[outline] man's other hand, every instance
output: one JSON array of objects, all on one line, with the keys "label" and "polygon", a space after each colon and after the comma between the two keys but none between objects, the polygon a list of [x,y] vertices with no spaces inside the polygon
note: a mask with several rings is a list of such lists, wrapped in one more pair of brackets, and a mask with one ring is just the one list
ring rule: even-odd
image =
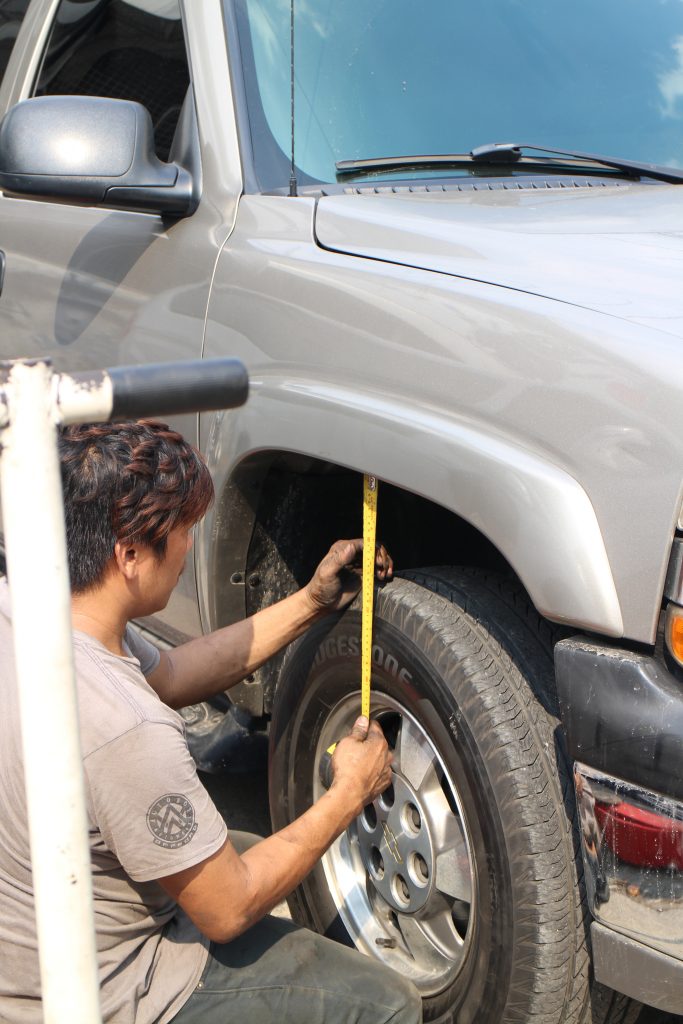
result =
[{"label": "man's other hand", "polygon": [[[318,610],[331,612],[342,609],[350,603],[361,588],[363,539],[337,541],[319,565],[306,590],[312,603]],[[384,583],[393,577],[393,562],[383,545],[376,545],[375,576]]]},{"label": "man's other hand", "polygon": [[368,721],[367,717],[361,715],[355,722],[350,735],[337,743],[332,759],[333,782],[331,788],[341,787],[345,793],[354,795],[357,799],[356,814],[388,788],[391,783],[391,767],[393,757],[381,728],[376,721]]}]

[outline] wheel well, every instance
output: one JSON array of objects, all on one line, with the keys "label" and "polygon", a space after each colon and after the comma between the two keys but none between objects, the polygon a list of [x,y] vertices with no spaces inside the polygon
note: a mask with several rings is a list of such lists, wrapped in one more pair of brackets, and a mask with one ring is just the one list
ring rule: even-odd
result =
[{"label": "wheel well", "polygon": [[[249,615],[283,598],[305,584],[332,543],[337,539],[362,535],[362,473],[301,455],[273,452],[259,454],[242,462],[218,501],[219,538],[215,556],[214,614],[217,626],[236,618],[235,588],[240,588],[239,612]],[[377,536],[390,552],[399,571],[433,565],[478,566],[515,574],[503,556],[481,532],[451,511],[403,488],[382,482],[379,493]],[[276,657],[245,683],[231,691],[231,697],[254,714],[269,713],[282,659]]]}]

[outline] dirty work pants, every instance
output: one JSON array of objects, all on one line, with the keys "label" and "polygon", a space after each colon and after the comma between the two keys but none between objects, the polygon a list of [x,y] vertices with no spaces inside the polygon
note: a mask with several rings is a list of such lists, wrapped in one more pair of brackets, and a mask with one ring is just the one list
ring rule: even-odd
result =
[{"label": "dirty work pants", "polygon": [[[414,985],[376,961],[288,921],[273,917],[266,917],[242,935],[226,944],[211,943],[207,964],[198,986],[173,1020],[173,1024],[298,1024],[418,1024],[422,1020],[421,1001]],[[231,832],[230,837],[238,849],[245,849],[250,843],[247,837]]]}]

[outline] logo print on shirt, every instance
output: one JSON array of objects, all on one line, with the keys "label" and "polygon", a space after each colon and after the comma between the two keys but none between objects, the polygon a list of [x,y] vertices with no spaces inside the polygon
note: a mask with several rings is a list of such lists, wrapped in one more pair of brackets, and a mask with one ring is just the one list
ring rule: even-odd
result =
[{"label": "logo print on shirt", "polygon": [[167,849],[176,849],[185,845],[191,841],[198,827],[193,806],[188,799],[179,794],[167,794],[155,801],[150,807],[147,813],[147,824],[153,836],[155,844]]}]

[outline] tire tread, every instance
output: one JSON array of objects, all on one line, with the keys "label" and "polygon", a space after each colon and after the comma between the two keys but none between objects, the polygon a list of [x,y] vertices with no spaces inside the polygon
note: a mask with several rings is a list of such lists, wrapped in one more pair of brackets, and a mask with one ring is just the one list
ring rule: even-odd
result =
[{"label": "tire tread", "polygon": [[[564,747],[554,683],[553,647],[570,631],[539,616],[521,585],[515,579],[479,569],[439,567],[400,574],[422,589],[422,598],[411,602],[415,611],[427,605],[420,632],[440,635],[446,649],[447,622],[452,616],[440,601],[461,607],[471,621],[471,631],[480,643],[472,642],[470,658],[477,661],[479,674],[484,666],[487,684],[495,695],[499,726],[504,722],[511,735],[507,744],[499,744],[499,753],[518,753],[518,763],[507,763],[500,773],[527,773],[529,801],[519,796],[514,813],[526,838],[526,851],[515,855],[515,869],[530,872],[530,861],[536,861],[535,881],[552,880],[557,891],[546,898],[540,941],[527,934],[522,940],[517,973],[511,981],[510,1021],[523,1019],[514,1013],[514,1004],[522,1005],[529,990],[529,964],[535,970],[542,947],[546,966],[554,967],[534,974],[534,1007],[527,1006],[525,1020],[547,1024],[632,1024],[641,1010],[640,1004],[591,981],[589,942],[590,915],[586,904],[578,823],[571,770]],[[566,885],[566,863],[575,865],[573,884]],[[483,648],[491,655],[490,667],[480,661]],[[566,981],[558,985],[555,975],[562,969]],[[492,713],[490,701],[483,700],[487,715]],[[534,915],[539,905],[532,899]]]}]

